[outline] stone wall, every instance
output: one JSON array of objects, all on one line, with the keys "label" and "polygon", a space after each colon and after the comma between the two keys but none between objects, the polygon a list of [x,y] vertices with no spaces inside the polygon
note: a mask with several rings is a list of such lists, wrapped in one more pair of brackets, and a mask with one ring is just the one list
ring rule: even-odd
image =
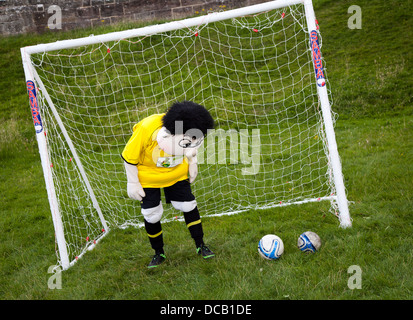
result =
[{"label": "stone wall", "polygon": [[270,0],[73,0],[69,1],[65,0],[0,0],[0,34],[9,35],[34,32],[39,33],[49,30],[56,31],[92,27],[104,24],[112,24],[121,21],[135,21],[170,20],[199,15],[211,11],[226,10],[269,1]]}]

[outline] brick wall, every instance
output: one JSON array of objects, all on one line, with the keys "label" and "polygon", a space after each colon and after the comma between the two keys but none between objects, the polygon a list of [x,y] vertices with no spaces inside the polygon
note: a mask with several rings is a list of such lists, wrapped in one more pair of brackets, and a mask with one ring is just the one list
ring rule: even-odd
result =
[{"label": "brick wall", "polygon": [[[168,20],[183,18],[199,15],[211,10],[215,11],[231,9],[269,1],[270,0],[73,0],[69,1],[65,0],[0,0],[0,31],[1,35],[7,35],[36,32],[40,33],[49,30],[56,32],[63,30],[92,27],[104,24],[112,24],[121,21],[129,21]],[[56,13],[54,5],[61,9],[61,26],[56,24]]]}]

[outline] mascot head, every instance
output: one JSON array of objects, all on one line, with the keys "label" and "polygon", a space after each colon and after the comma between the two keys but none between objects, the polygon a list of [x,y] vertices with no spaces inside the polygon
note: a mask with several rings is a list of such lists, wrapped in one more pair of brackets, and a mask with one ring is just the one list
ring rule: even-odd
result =
[{"label": "mascot head", "polygon": [[208,111],[205,107],[190,101],[175,102],[168,110],[162,119],[163,126],[157,136],[157,141],[160,148],[165,152],[171,155],[183,155],[187,153],[189,149],[196,149],[200,147],[209,129],[213,129],[214,125],[214,120]]}]

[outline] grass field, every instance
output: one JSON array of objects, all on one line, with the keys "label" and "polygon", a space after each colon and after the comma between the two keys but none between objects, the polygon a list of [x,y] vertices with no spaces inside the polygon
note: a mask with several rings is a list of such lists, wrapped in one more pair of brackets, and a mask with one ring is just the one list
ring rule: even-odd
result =
[{"label": "grass field", "polygon": [[[114,230],[72,268],[62,274],[62,289],[48,289],[48,268],[56,263],[54,231],[28,102],[19,47],[129,28],[133,25],[124,25],[88,30],[0,38],[0,66],[3,76],[0,80],[0,103],[1,113],[0,158],[1,171],[0,190],[2,202],[0,221],[0,300],[49,299],[217,299],[268,300],[297,299],[413,299],[413,217],[413,144],[412,17],[408,15],[412,1],[357,1],[362,10],[362,30],[352,30],[347,27],[349,1],[314,1],[314,5],[322,36],[323,48],[333,100],[333,109],[339,116],[336,125],[336,133],[353,223],[351,229],[340,229],[336,218],[328,212],[329,204],[318,203],[248,212],[232,216],[203,219],[206,241],[218,255],[212,261],[203,261],[196,254],[186,226],[181,221],[163,225],[167,262],[156,270],[148,270],[146,266],[152,254],[145,231],[136,229]],[[268,233],[275,233],[284,240],[285,250],[283,257],[275,263],[262,260],[256,250],[258,239]],[[307,230],[317,231],[324,243],[316,255],[304,255],[296,249],[297,236]],[[362,289],[348,288],[348,267],[358,265],[362,271]]]}]

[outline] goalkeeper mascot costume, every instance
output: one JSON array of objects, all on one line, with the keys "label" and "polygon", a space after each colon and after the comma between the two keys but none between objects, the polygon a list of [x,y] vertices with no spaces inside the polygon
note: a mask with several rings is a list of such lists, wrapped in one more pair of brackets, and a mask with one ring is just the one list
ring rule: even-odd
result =
[{"label": "goalkeeper mascot costume", "polygon": [[127,177],[127,193],[130,198],[140,201],[145,227],[151,246],[155,250],[155,254],[148,266],[150,268],[156,267],[166,259],[163,240],[161,222],[163,211],[161,196],[161,189],[163,189],[166,203],[171,203],[174,208],[182,212],[187,226],[191,235],[195,242],[197,252],[204,258],[214,257],[214,253],[203,243],[203,229],[195,197],[192,193],[190,184],[194,181],[197,175],[197,150],[202,144],[208,129],[212,129],[214,125],[213,119],[205,107],[190,101],[175,102],[164,114],[155,114],[143,119],[133,127],[133,133],[122,153]]}]

